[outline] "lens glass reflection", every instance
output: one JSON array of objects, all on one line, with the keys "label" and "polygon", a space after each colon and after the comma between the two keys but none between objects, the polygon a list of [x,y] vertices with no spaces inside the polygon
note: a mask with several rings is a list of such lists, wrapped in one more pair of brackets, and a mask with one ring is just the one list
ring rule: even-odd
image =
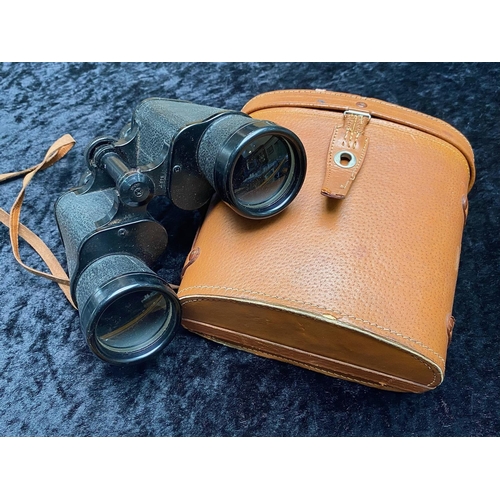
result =
[{"label": "lens glass reflection", "polygon": [[125,353],[131,353],[146,348],[158,339],[163,334],[171,316],[171,305],[166,300],[163,294],[156,291],[149,290],[132,292],[118,298],[109,305],[100,316],[95,331],[95,337],[98,344],[105,349]]},{"label": "lens glass reflection", "polygon": [[293,168],[293,155],[286,141],[274,135],[263,135],[248,143],[241,153],[235,165],[232,178],[232,189],[237,201],[246,206],[271,205],[279,199],[288,185],[287,181]]}]

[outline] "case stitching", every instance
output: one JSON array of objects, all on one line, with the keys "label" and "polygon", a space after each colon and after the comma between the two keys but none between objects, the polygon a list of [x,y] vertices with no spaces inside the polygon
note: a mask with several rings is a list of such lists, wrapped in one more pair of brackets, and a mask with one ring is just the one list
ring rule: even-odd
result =
[{"label": "case stitching", "polygon": [[249,290],[243,290],[230,287],[206,285],[199,285],[188,287],[182,290],[183,293],[188,290],[197,289],[215,289],[240,292],[263,296],[266,297],[315,307],[324,311],[334,313],[343,317],[360,321],[410,341],[415,343],[426,349],[434,354],[442,361],[444,367],[445,361],[441,355],[425,344],[417,340],[386,327],[384,327],[373,322],[359,318],[353,315],[349,315],[337,310],[331,309],[309,302],[273,295],[269,295],[262,292],[257,292]]},{"label": "case stitching", "polygon": [[[408,354],[419,362],[423,364],[431,373],[433,377],[432,381],[425,386],[431,387],[435,382],[437,377],[436,371],[432,369],[432,367],[426,362],[415,355],[411,353]],[[220,301],[218,302],[226,301],[226,299],[222,299],[216,298],[210,297],[212,298],[205,298],[189,299],[184,302],[184,304],[189,303],[208,301]],[[265,308],[269,308],[266,306],[257,304],[253,304],[258,307]],[[315,321],[321,321],[316,318],[311,318]],[[231,302],[237,302],[234,300],[228,300]],[[310,365],[303,365],[304,367],[308,367]],[[323,373],[327,374],[330,373],[326,371]],[[262,353],[267,352],[265,351],[261,351]],[[287,357],[282,359],[288,359]]]}]

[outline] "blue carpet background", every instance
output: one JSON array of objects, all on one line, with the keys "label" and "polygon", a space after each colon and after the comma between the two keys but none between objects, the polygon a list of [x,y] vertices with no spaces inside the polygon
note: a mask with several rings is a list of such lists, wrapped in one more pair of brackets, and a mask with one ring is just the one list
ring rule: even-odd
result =
[{"label": "blue carpet background", "polygon": [[[456,324],[448,355],[446,378],[437,390],[419,395],[384,392],[326,376],[215,344],[182,329],[158,359],[139,367],[115,368],[102,363],[88,350],[80,330],[78,317],[56,285],[21,270],[12,256],[6,227],[0,226],[0,436],[498,436],[500,429],[500,334],[498,330],[500,222],[500,170],[497,165],[500,150],[499,65],[480,63],[407,64],[401,63],[218,63],[111,64],[73,63],[30,64],[0,63],[0,174],[38,164],[53,141],[68,132],[78,141],[72,151],[55,167],[38,175],[28,189],[21,220],[41,236],[62,262],[65,258],[53,214],[53,203],[59,194],[76,185],[83,168],[83,149],[97,135],[115,135],[130,118],[133,109],[141,99],[153,96],[182,99],[228,109],[240,109],[249,99],[262,92],[290,88],[320,88],[375,97],[441,118],[460,130],[470,141],[476,156],[477,182],[471,193],[469,218],[465,230],[454,311]],[[175,210],[165,201],[157,205],[157,214],[169,232],[169,249],[157,268],[160,275],[176,283],[200,216]],[[0,186],[0,206],[9,209],[20,187],[19,179]],[[26,264],[43,269],[40,259],[23,243],[21,252]]]}]

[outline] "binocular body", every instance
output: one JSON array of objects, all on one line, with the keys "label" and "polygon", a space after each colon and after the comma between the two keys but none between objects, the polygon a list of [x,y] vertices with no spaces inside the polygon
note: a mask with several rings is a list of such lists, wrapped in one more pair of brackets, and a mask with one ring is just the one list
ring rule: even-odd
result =
[{"label": "binocular body", "polygon": [[178,207],[185,210],[196,210],[206,205],[214,193],[240,215],[255,219],[270,217],[282,211],[295,198],[305,178],[306,160],[304,149],[296,134],[271,122],[252,119],[243,113],[169,99],[151,98],[140,103],[133,113],[132,120],[122,130],[118,138],[100,137],[89,143],[85,153],[87,168],[80,185],[60,196],[55,205],[55,215],[66,253],[72,296],[79,310],[82,330],[91,349],[98,357],[112,364],[125,364],[143,360],[157,353],[171,341],[180,323],[180,305],[175,293],[168,284],[150,269],[167,249],[168,238],[166,229],[149,214],[148,205],[156,196],[166,196]]}]

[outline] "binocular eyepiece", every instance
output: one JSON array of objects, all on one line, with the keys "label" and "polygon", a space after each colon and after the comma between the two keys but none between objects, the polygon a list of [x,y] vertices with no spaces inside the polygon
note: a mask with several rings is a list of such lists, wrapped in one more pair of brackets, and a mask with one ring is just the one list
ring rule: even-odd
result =
[{"label": "binocular eyepiece", "polygon": [[143,360],[157,353],[171,341],[180,323],[180,304],[172,288],[151,269],[166,249],[168,238],[165,228],[151,216],[147,209],[149,202],[157,196],[166,196],[178,207],[185,210],[196,210],[204,206],[215,194],[241,216],[258,219],[274,216],[286,208],[297,195],[304,181],[306,170],[306,156],[302,143],[294,133],[272,122],[254,119],[243,113],[194,104],[186,101],[152,98],[141,102],[134,112],[131,121],[122,130],[118,138],[100,137],[89,143],[85,153],[87,170],[80,185],[59,197],[55,205],[56,219],[66,252],[72,295],[80,314],[81,326],[91,350],[100,358],[112,364],[126,364]]}]

